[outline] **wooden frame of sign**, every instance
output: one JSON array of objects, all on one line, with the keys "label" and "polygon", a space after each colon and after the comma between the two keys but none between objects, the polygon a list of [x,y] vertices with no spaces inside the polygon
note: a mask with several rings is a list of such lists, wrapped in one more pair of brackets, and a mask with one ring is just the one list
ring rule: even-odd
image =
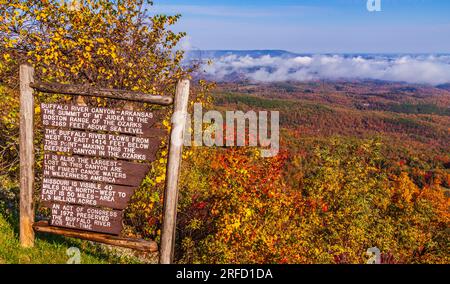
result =
[{"label": "wooden frame of sign", "polygon": [[178,195],[178,183],[189,93],[189,80],[184,79],[178,82],[174,101],[170,96],[157,96],[123,90],[96,88],[88,86],[38,82],[34,80],[34,70],[31,65],[20,65],[20,242],[23,247],[32,247],[34,243],[34,232],[50,233],[139,250],[152,252],[159,251],[156,242],[139,239],[132,239],[119,236],[122,226],[122,213],[135,189],[139,186],[149,169],[148,165],[134,161],[153,161],[159,144],[157,138],[161,134],[161,130],[151,127],[156,120],[151,113],[137,112],[83,106],[48,104],[40,104],[44,128],[44,177],[42,182],[41,201],[44,206],[51,208],[52,216],[50,221],[41,221],[35,222],[33,196],[35,175],[34,170],[34,112],[35,106],[33,91],[44,93],[99,97],[169,106],[174,105],[170,137],[166,184],[164,200],[163,224],[160,248],[160,264],[172,264],[174,252]]}]

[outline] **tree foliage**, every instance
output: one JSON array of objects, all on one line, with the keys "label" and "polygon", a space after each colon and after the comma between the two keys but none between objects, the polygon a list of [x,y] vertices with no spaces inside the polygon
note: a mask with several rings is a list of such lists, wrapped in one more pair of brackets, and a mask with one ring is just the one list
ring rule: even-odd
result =
[{"label": "tree foliage", "polygon": [[97,1],[88,0],[82,1],[75,7],[69,4],[72,1],[46,0],[15,0],[0,2],[0,15],[2,24],[0,28],[0,55],[3,59],[1,69],[1,79],[8,82],[17,81],[17,69],[20,63],[31,63],[36,69],[36,77],[41,79],[69,83],[87,83],[102,87],[121,88],[166,95],[171,92],[177,80],[186,74],[180,64],[183,57],[183,51],[173,50],[185,33],[173,33],[168,27],[176,23],[180,15],[171,16],[159,15],[150,16],[147,9],[151,7],[151,2],[142,0],[110,1],[103,0]]},{"label": "tree foliage", "polygon": [[[396,176],[388,167],[382,153],[383,145],[378,140],[361,140],[337,138],[313,143],[311,152],[289,153],[285,151],[275,158],[265,159],[258,157],[257,151],[238,149],[212,151],[207,155],[201,152],[194,167],[202,170],[190,174],[188,185],[184,189],[181,228],[182,247],[183,252],[181,261],[188,262],[229,263],[364,263],[369,259],[365,252],[372,247],[380,248],[384,262],[395,263],[446,263],[449,259],[445,247],[448,242],[447,226],[449,221],[448,202],[438,180],[422,188],[417,187],[405,171]],[[203,161],[206,156],[213,163],[207,164]],[[286,167],[294,167],[293,172]],[[194,182],[201,179],[200,184]]]}]

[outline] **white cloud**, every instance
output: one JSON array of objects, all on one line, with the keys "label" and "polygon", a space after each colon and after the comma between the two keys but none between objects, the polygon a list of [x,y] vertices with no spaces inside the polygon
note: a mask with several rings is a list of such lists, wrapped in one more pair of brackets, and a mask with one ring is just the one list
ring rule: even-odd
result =
[{"label": "white cloud", "polygon": [[261,82],[291,81],[304,81],[316,79],[375,79],[437,85],[446,83],[450,83],[450,56],[441,55],[437,56],[354,56],[332,55],[320,55],[289,57],[275,57],[268,55],[259,57],[228,55],[213,60],[213,64],[204,67],[205,73],[217,80],[223,80],[227,76],[237,73],[247,77],[248,79]]}]

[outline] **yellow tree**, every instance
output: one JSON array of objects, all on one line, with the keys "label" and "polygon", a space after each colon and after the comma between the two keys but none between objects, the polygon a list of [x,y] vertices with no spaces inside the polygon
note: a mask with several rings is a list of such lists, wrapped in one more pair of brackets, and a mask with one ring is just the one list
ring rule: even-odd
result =
[{"label": "yellow tree", "polygon": [[174,33],[168,27],[176,22],[180,16],[150,15],[147,9],[151,7],[151,1],[137,0],[116,1],[92,0],[79,1],[76,7],[67,3],[72,1],[48,0],[41,1],[27,0],[5,1],[1,0],[0,5],[0,17],[2,24],[0,28],[0,51],[2,59],[1,78],[2,82],[13,82],[17,76],[18,64],[26,62],[33,64],[40,79],[74,83],[90,83],[98,86],[130,89],[162,94],[169,94],[176,81],[185,74],[180,65],[184,52],[173,50],[185,33]]},{"label": "yellow tree", "polygon": [[[0,135],[0,149],[4,155],[0,162],[2,176],[8,176],[13,179],[16,172],[11,165],[17,165],[18,109],[18,69],[21,63],[31,63],[35,69],[35,77],[42,81],[47,81],[77,84],[89,84],[101,87],[124,89],[151,93],[157,95],[172,95],[177,81],[181,78],[188,76],[192,69],[181,67],[184,52],[175,48],[185,34],[172,32],[171,28],[181,16],[151,15],[152,1],[138,0],[125,0],[117,1],[95,0],[64,1],[58,0],[0,0],[0,102],[6,108],[2,109],[0,125],[4,130]],[[143,187],[136,194],[136,203],[129,208],[129,218],[136,227],[143,228],[148,222],[149,216],[155,214],[152,204],[161,202],[160,193],[165,174],[165,156],[168,151],[162,150],[161,156],[152,168],[152,172],[145,181]],[[104,100],[90,100],[87,104],[110,103]],[[145,232],[150,235],[157,232],[154,225]],[[164,125],[168,126],[167,113]],[[37,160],[39,165],[40,156]]]}]

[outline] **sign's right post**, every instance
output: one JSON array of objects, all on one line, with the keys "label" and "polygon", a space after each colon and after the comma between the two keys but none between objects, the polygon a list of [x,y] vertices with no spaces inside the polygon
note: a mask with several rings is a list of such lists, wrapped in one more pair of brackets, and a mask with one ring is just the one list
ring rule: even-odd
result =
[{"label": "sign's right post", "polygon": [[174,112],[172,118],[172,125],[170,139],[168,161],[166,175],[166,187],[164,197],[164,201],[163,224],[160,249],[160,264],[170,264],[173,262],[175,241],[178,194],[178,183],[182,156],[182,152],[184,136],[183,136],[186,125],[186,121],[190,83],[186,78],[178,82],[176,90],[174,106]]}]

